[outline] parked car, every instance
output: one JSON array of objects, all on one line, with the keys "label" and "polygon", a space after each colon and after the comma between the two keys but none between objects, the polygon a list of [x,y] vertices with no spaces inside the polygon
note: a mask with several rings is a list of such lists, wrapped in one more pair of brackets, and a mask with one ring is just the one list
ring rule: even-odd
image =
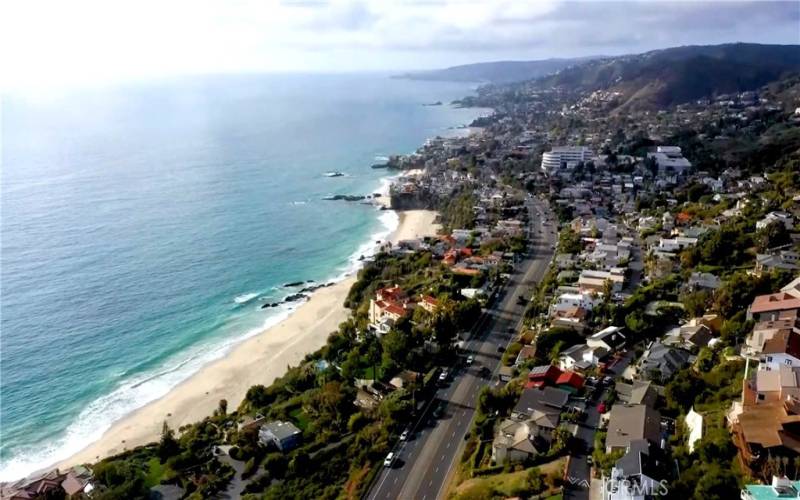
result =
[{"label": "parked car", "polygon": [[410,430],[406,429],[401,433],[400,438],[401,441],[407,441],[410,435]]},{"label": "parked car", "polygon": [[501,345],[497,347],[497,352],[499,353],[503,353],[505,350],[505,348]]},{"label": "parked car", "polygon": [[444,369],[440,374],[438,379],[439,383],[443,383],[447,382],[449,375],[449,374],[448,370]]},{"label": "parked car", "polygon": [[485,378],[490,376],[491,374],[491,372],[489,368],[485,366],[484,366],[480,368],[479,373],[480,376]]},{"label": "parked car", "polygon": [[384,467],[391,467],[394,461],[395,456],[393,452],[390,452],[385,459],[383,463]]},{"label": "parked car", "polygon": [[601,402],[598,406],[598,411],[600,414],[604,414],[606,411],[606,406],[605,402]]}]

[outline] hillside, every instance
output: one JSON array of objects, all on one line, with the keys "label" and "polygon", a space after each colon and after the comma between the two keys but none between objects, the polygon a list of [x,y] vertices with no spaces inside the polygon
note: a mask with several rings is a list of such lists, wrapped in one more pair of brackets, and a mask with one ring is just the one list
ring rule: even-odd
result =
[{"label": "hillside", "polygon": [[659,108],[710,96],[756,89],[787,74],[800,71],[800,45],[766,45],[737,43],[713,46],[687,46],[654,51],[641,54],[599,59],[590,61],[564,69],[555,74],[538,79],[536,86],[544,88],[555,86],[584,91],[607,90],[621,93],[621,103],[617,110]]},{"label": "hillside", "polygon": [[549,75],[579,63],[589,60],[591,58],[577,58],[573,59],[551,59],[531,61],[501,61],[460,65],[438,70],[420,71],[399,75],[395,78],[420,80],[478,82],[491,83],[509,83],[528,80]]}]

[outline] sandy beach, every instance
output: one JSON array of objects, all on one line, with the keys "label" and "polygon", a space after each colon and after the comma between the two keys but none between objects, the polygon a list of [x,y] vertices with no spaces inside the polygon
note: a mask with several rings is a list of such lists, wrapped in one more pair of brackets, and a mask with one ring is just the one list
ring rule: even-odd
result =
[{"label": "sandy beach", "polygon": [[[316,291],[308,301],[300,306],[285,320],[236,346],[224,357],[206,366],[161,398],[145,406],[117,422],[98,441],[57,465],[63,467],[90,462],[157,440],[165,420],[174,429],[199,420],[211,414],[217,407],[220,399],[227,399],[230,410],[236,408],[252,385],[259,384],[268,385],[285,373],[287,367],[298,364],[304,357],[325,345],[328,337],[350,313],[342,304],[356,277],[350,276],[332,286]],[[425,210],[399,212],[399,225],[390,238],[392,242],[434,235],[439,227],[433,223],[437,213]]]}]

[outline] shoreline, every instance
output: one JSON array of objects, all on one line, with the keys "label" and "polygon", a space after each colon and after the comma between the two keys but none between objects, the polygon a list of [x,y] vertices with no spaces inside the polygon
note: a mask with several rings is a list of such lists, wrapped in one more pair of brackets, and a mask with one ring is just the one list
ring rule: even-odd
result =
[{"label": "shoreline", "polygon": [[[268,385],[286,373],[288,367],[297,365],[307,355],[316,351],[325,345],[330,334],[351,314],[342,304],[357,276],[352,273],[331,286],[320,289],[282,321],[237,344],[222,357],[208,364],[169,391],[166,395],[145,405],[117,421],[97,440],[71,456],[53,465],[61,469],[80,464],[92,462],[159,440],[164,420],[175,430],[184,425],[197,422],[212,414],[221,399],[226,399],[231,410],[237,408],[251,386],[258,384]],[[386,240],[394,244],[402,240],[436,235],[439,225],[433,223],[438,213],[430,210],[397,211],[398,225]]]}]

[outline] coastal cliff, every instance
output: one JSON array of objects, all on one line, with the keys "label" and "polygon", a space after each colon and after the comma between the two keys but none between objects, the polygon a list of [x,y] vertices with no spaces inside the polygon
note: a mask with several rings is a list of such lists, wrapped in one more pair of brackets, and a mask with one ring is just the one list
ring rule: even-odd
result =
[{"label": "coastal cliff", "polygon": [[390,208],[394,210],[434,209],[436,205],[435,201],[430,194],[421,190],[409,192],[402,192],[393,190],[390,194]]}]

